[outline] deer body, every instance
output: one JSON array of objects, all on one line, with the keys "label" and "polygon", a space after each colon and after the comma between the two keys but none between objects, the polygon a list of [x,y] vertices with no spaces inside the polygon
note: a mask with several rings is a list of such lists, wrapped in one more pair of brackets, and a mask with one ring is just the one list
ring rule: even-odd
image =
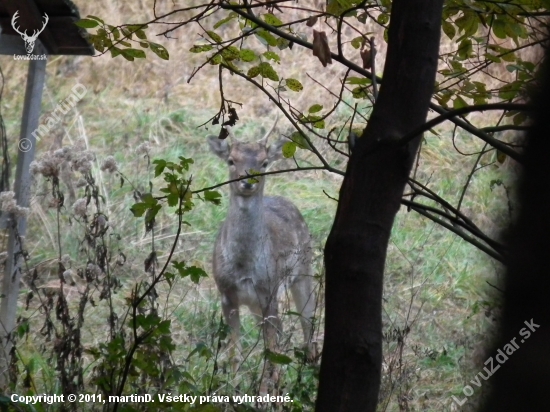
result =
[{"label": "deer body", "polygon": [[[232,332],[232,346],[240,349],[240,327],[239,306],[246,305],[262,324],[267,346],[273,350],[276,345],[276,334],[281,325],[278,316],[278,293],[283,283],[291,290],[296,306],[296,311],[301,314],[301,323],[307,350],[311,351],[312,320],[315,302],[312,289],[310,235],[306,224],[298,209],[287,199],[279,196],[271,197],[264,196],[264,177],[255,177],[253,184],[247,179],[231,183],[228,215],[219,232],[215,246],[213,260],[213,275],[222,298],[222,312]],[[256,172],[263,172],[269,164],[281,157],[281,147],[284,141],[280,141],[267,147],[264,140],[257,143],[227,142],[211,135],[209,142],[212,151],[228,163],[232,180]]]}]

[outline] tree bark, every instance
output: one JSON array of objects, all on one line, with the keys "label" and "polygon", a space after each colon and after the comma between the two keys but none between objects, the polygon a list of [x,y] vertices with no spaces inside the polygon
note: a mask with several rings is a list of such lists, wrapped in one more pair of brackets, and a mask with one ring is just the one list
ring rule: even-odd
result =
[{"label": "tree bark", "polygon": [[326,293],[325,337],[316,412],[376,411],[381,375],[382,349],[382,303],[383,275],[387,248],[393,223],[420,141],[421,135],[406,145],[397,144],[397,140],[425,122],[434,86],[438,57],[443,0],[394,0],[388,39],[388,49],[380,93],[367,127],[353,150],[341,189],[336,217],[325,247]]},{"label": "tree bark", "polygon": [[[492,351],[487,355],[493,359],[486,365],[479,365],[480,372],[486,366],[494,371],[494,376],[487,381],[494,385],[483,411],[541,411],[549,409],[548,391],[550,380],[550,364],[548,355],[550,346],[550,272],[548,259],[550,250],[550,163],[548,159],[550,152],[550,52],[547,48],[545,62],[541,71],[542,84],[537,87],[538,95],[532,100],[535,106],[533,126],[527,135],[527,147],[525,153],[523,174],[519,189],[520,215],[507,236],[510,250],[510,258],[505,281],[505,301],[499,336]],[[506,352],[505,344],[516,343],[517,350],[511,351],[514,346],[508,346],[507,359],[501,356],[497,358],[498,350]],[[459,401],[467,400],[466,396],[460,396]]]}]

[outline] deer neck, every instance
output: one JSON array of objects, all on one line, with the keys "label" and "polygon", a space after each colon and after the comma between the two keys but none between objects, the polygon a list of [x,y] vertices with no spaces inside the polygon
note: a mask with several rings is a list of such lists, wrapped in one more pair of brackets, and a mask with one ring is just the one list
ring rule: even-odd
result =
[{"label": "deer neck", "polygon": [[[263,193],[259,192],[253,196],[245,197],[232,194],[230,197],[230,202],[227,219],[225,224],[226,228],[226,234],[232,238],[232,244],[236,247],[246,246],[250,250],[259,244],[263,244],[266,238],[267,228],[265,222]],[[264,241],[260,242],[263,238]]]}]

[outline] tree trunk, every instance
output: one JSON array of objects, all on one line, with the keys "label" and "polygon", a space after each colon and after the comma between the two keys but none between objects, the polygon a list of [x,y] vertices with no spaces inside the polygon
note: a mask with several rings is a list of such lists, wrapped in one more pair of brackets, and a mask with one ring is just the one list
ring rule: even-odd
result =
[{"label": "tree trunk", "polygon": [[[538,95],[532,100],[536,108],[534,112],[534,124],[528,135],[523,174],[519,189],[520,213],[517,221],[508,234],[510,257],[505,283],[505,303],[499,336],[487,364],[478,366],[480,371],[486,366],[496,372],[488,381],[494,386],[484,411],[538,411],[549,410],[550,363],[548,354],[550,346],[550,271],[549,266],[550,238],[550,163],[548,159],[550,152],[550,53],[547,48],[545,62],[541,73],[542,84],[537,86]],[[505,353],[507,359],[499,355],[499,349]],[[459,401],[467,401],[467,396],[460,396]]]},{"label": "tree trunk", "polygon": [[382,324],[381,320],[383,277],[387,247],[393,223],[420,141],[420,136],[406,145],[400,145],[395,141],[425,122],[434,85],[437,66],[443,0],[395,0],[393,4],[382,88],[367,127],[354,148],[340,192],[339,203],[334,223],[325,247],[326,283],[326,305],[325,336],[318,397],[316,407],[317,412],[376,411],[381,375],[382,347]]}]

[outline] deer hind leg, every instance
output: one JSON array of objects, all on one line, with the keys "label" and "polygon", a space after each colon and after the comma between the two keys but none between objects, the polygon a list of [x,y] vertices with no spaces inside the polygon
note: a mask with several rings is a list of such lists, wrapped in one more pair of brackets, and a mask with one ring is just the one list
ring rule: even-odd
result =
[{"label": "deer hind leg", "polygon": [[[231,331],[229,347],[229,358],[232,363],[232,369],[233,373],[236,373],[242,360],[241,355],[242,351],[240,339],[240,319],[238,298],[236,293],[224,293],[222,296],[222,311],[226,322],[229,326]],[[235,354],[235,349],[237,349],[237,354]]]},{"label": "deer hind leg", "polygon": [[304,337],[304,348],[306,352],[306,356],[309,361],[313,361],[317,357],[316,348],[312,343],[313,331],[313,320],[315,308],[315,295],[313,291],[312,280],[311,275],[299,275],[290,286],[291,291],[296,307],[297,312],[301,314],[300,319]]}]

